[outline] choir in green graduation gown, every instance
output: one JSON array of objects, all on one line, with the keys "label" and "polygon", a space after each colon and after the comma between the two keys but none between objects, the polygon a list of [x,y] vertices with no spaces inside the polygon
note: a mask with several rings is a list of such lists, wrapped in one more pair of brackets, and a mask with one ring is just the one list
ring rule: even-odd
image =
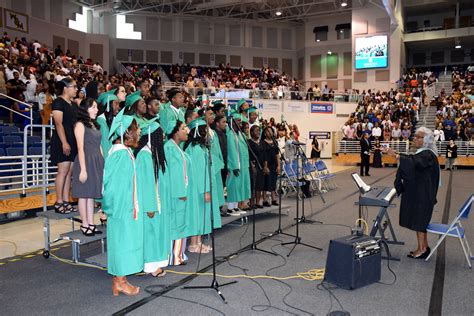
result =
[{"label": "choir in green graduation gown", "polygon": [[[143,271],[143,212],[139,209],[137,197],[135,161],[131,149],[122,144],[113,145],[104,167],[103,210],[108,215],[107,226],[107,239],[108,273],[115,276],[125,276]],[[129,116],[124,116],[122,110],[113,121],[110,133],[112,137],[122,136],[134,119]]]},{"label": "choir in green graduation gown", "polygon": [[[221,228],[221,219],[219,209],[219,201],[217,197],[216,177],[214,172],[211,172],[212,178],[210,179],[208,155],[208,152],[206,148],[198,144],[194,145],[190,143],[185,152],[188,153],[193,165],[192,170],[193,179],[191,183],[197,193],[195,204],[197,206],[194,210],[195,215],[195,220],[191,222],[193,232],[193,235],[198,235],[209,234],[211,231],[211,217],[210,219],[211,204],[212,202],[213,214],[214,228]],[[202,120],[197,119],[190,123],[190,128],[198,128],[199,124],[203,125],[207,124]],[[209,193],[211,196],[211,202],[205,202],[205,193]],[[211,190],[211,179],[212,181],[212,193]]]},{"label": "choir in green graduation gown", "polygon": [[225,166],[220,145],[218,136],[217,136],[216,132],[210,129],[211,139],[211,145],[212,165],[214,174],[216,181],[212,183],[216,189],[216,194],[218,205],[219,207],[225,204],[224,188],[221,175],[221,171]]},{"label": "choir in green graduation gown", "polygon": [[[226,134],[227,134],[228,154],[228,162],[227,164],[229,172],[229,176],[227,180],[227,202],[240,202],[249,199],[251,196],[250,177],[249,170],[249,158],[248,147],[244,135],[240,132],[238,133],[231,128],[228,127]],[[234,113],[233,115],[233,119],[243,119],[242,115]],[[235,170],[239,170],[237,177],[234,173]]]},{"label": "choir in green graduation gown", "polygon": [[[158,181],[153,174],[155,174],[152,154],[149,143],[142,148],[136,157],[137,186],[138,202],[139,208],[144,213],[143,217],[144,231],[144,260],[145,266],[144,271],[147,273],[155,272],[160,267],[167,267],[171,249],[171,240],[169,234],[168,214],[161,207],[161,202],[160,189]],[[145,121],[140,125],[142,137],[147,137],[161,126],[154,120]],[[148,215],[148,213],[155,213],[151,219]]]},{"label": "choir in green graduation gown", "polygon": [[[112,146],[112,142],[109,138],[109,127],[106,120],[105,113],[103,113],[97,117],[97,124],[99,125],[101,134],[102,135],[101,142],[101,146],[104,157],[104,160],[106,160],[108,156],[110,150]],[[114,94],[116,89],[114,89],[107,92],[101,94],[97,100],[98,106],[106,106],[105,112],[114,110],[110,108],[113,101],[118,100],[118,97]]]},{"label": "choir in green graduation gown", "polygon": [[164,130],[172,129],[171,125],[172,125],[178,120],[182,122],[185,122],[185,108],[182,107],[178,109],[173,107],[171,103],[172,102],[169,102],[165,104],[160,108],[159,117],[160,115],[160,124]]}]

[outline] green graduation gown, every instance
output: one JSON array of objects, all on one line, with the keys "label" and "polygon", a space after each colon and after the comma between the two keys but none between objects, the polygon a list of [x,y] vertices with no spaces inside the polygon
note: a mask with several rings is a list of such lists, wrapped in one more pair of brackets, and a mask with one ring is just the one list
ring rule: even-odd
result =
[{"label": "green graduation gown", "polygon": [[167,103],[161,108],[159,113],[160,117],[160,124],[162,128],[162,129],[166,131],[170,122],[174,122],[174,120],[179,120],[183,122],[185,122],[185,109],[183,108],[178,108],[180,109],[173,108],[171,104]]},{"label": "green graduation gown", "polygon": [[[195,197],[191,183],[192,179],[192,171],[191,160],[188,154],[183,151],[173,140],[169,140],[164,144],[164,149],[167,165],[163,178],[164,182],[163,186],[165,190],[164,194],[166,195],[168,200],[166,206],[169,213],[170,239],[175,240],[193,236],[196,218],[194,209]],[[182,197],[187,197],[185,201],[181,200]]]},{"label": "green graduation gown", "polygon": [[[136,158],[137,186],[138,203],[139,209],[143,212],[144,236],[144,263],[157,262],[163,262],[160,267],[167,266],[168,259],[171,249],[171,240],[169,237],[169,227],[167,214],[160,207],[160,199],[158,183],[154,176],[154,167],[152,158],[152,154],[149,147],[146,146],[141,149]],[[155,213],[153,219],[146,214],[149,212]]]},{"label": "green graduation gown", "polygon": [[[228,148],[228,164],[229,176],[227,180],[227,202],[240,202],[250,198],[251,194],[249,166],[249,158],[248,147],[243,134],[234,132],[232,129],[228,128],[226,132]],[[234,176],[233,170],[239,170],[239,176]]]},{"label": "green graduation gown", "polygon": [[[108,266],[108,273],[115,276],[124,276],[137,273],[143,270],[143,211],[136,207],[138,204],[136,190],[136,176],[135,163],[132,152],[125,146],[121,144],[113,145],[109,156],[105,163],[103,185],[103,211],[108,215],[107,226],[107,244]],[[137,214],[135,219],[133,214]]]},{"label": "green graduation gown", "polygon": [[111,149],[113,144],[112,143],[108,138],[109,134],[109,127],[107,124],[106,119],[104,114],[102,114],[97,117],[97,123],[100,127],[100,131],[102,136],[101,141],[101,147],[103,152],[104,160],[104,161],[107,160],[108,155],[110,150]]},{"label": "green graduation gown", "polygon": [[216,189],[217,199],[219,207],[225,204],[224,188],[221,175],[221,171],[225,166],[220,145],[218,136],[217,136],[216,132],[211,129],[210,131],[211,135],[211,150],[213,171],[216,179],[213,183]]},{"label": "green graduation gown", "polygon": [[221,228],[221,218],[219,210],[219,202],[217,196],[216,178],[214,172],[212,172],[212,193],[211,190],[208,163],[208,154],[206,149],[199,145],[189,145],[186,149],[186,153],[188,153],[193,163],[192,173],[193,177],[192,184],[196,193],[196,206],[193,210],[196,215],[193,230],[195,235],[209,234],[211,231],[211,220],[210,215],[211,207],[211,203],[205,201],[204,197],[206,192],[210,192],[213,209],[213,214],[214,228]]}]

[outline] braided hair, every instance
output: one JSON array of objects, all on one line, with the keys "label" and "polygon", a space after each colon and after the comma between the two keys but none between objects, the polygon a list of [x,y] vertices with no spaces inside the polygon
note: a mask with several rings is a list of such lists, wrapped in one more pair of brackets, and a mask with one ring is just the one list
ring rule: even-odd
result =
[{"label": "braided hair", "polygon": [[[207,126],[206,125],[202,125],[192,129],[189,134],[188,140],[185,142],[184,147],[183,147],[185,151],[189,145],[195,146],[198,145],[205,147],[206,145],[206,130]],[[194,138],[196,128],[198,128],[198,132]]]},{"label": "braided hair", "polygon": [[[160,168],[163,172],[165,171],[166,161],[164,151],[164,145],[163,141],[164,137],[163,131],[161,127],[160,127],[150,135],[151,149],[153,161],[155,178],[158,179],[158,172]],[[134,156],[137,157],[140,150],[148,144],[148,135],[143,135],[140,139],[137,147],[134,151]]]}]

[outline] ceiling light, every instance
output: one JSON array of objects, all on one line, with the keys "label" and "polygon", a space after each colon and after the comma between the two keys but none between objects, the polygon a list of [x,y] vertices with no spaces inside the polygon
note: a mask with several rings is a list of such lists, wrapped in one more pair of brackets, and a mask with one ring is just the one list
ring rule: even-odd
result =
[{"label": "ceiling light", "polygon": [[455,38],[455,49],[460,49],[462,48],[459,38]]},{"label": "ceiling light", "polygon": [[319,42],[322,40],[318,39],[315,41]]},{"label": "ceiling light", "polygon": [[277,15],[275,16],[281,16],[282,14],[282,12],[278,10],[278,12],[277,10],[275,14]]},{"label": "ceiling light", "polygon": [[332,55],[332,51],[330,49],[327,54],[330,55]]},{"label": "ceiling light", "polygon": [[348,5],[348,1],[347,0],[343,0],[341,3],[341,7],[346,7]]}]

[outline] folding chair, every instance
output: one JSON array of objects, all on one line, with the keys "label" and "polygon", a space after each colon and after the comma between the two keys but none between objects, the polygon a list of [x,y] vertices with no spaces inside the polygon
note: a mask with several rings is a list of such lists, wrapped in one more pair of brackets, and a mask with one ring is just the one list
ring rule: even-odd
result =
[{"label": "folding chair", "polygon": [[313,193],[322,193],[322,179],[319,178],[317,174],[317,170],[315,166],[312,164],[306,159],[303,162],[302,168],[303,172],[303,176],[306,180],[311,182],[310,183],[311,189]]},{"label": "folding chair", "polygon": [[334,181],[331,180],[335,177],[335,174],[330,173],[325,164],[322,160],[318,160],[315,164],[318,174],[318,176],[323,182],[328,190],[331,189],[335,189],[337,186]]},{"label": "folding chair", "polygon": [[458,238],[461,244],[466,260],[468,264],[469,268],[473,268],[470,261],[473,256],[467,240],[465,233],[465,229],[462,227],[461,220],[467,220],[472,204],[474,201],[474,194],[472,194],[467,200],[461,208],[458,213],[458,214],[450,224],[430,223],[427,228],[427,232],[435,234],[440,235],[440,237],[436,245],[433,249],[430,254],[426,259],[427,262],[431,256],[435,251],[441,243],[447,236],[452,237]]},{"label": "folding chair", "polygon": [[293,166],[289,163],[285,162],[283,166],[283,173],[286,178],[285,181],[285,183],[290,190],[296,192],[296,188],[295,183],[297,183],[297,175],[292,167]]}]

